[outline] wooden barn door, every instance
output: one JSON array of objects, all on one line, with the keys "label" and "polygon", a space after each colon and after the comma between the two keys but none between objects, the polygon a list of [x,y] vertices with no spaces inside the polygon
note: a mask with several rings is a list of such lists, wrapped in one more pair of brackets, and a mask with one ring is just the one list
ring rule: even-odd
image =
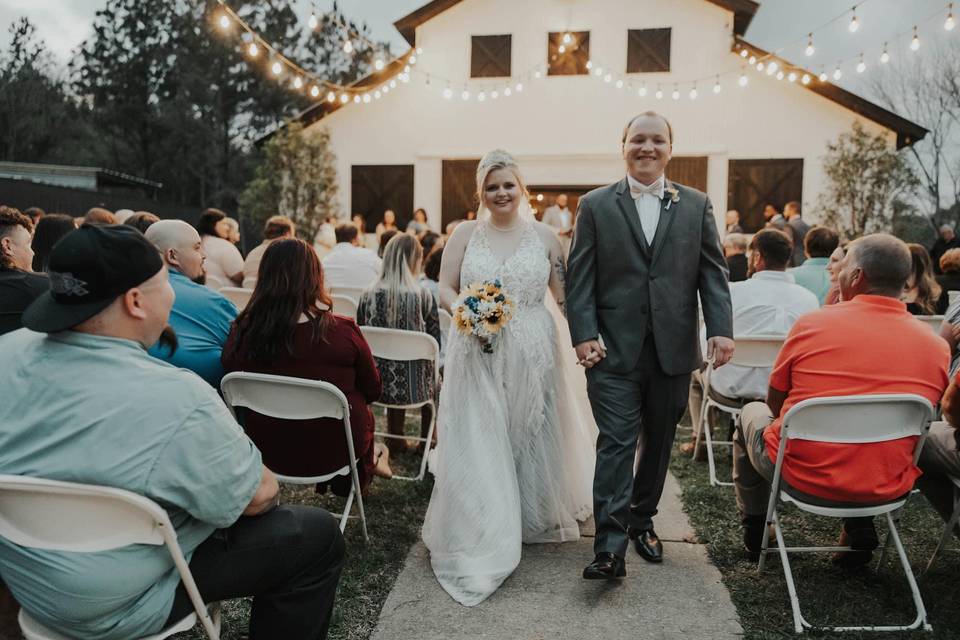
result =
[{"label": "wooden barn door", "polygon": [[665,170],[666,177],[670,180],[693,188],[701,191],[706,192],[707,188],[707,163],[708,159],[706,156],[688,157],[681,156],[672,158]]},{"label": "wooden barn door", "polygon": [[456,160],[442,160],[442,222],[441,231],[445,229],[447,224],[453,221],[463,219],[468,210],[476,211],[478,204],[476,196],[476,172],[480,158],[476,159]]},{"label": "wooden barn door", "polygon": [[351,170],[351,196],[352,208],[351,215],[359,213],[365,217],[368,232],[372,232],[378,223],[382,221],[384,211],[391,208],[396,214],[398,228],[404,229],[412,217],[413,209],[414,165],[352,165]]},{"label": "wooden barn door", "polygon": [[802,201],[803,159],[759,159],[757,160],[729,160],[728,195],[728,208],[739,210],[741,224],[745,232],[754,232],[764,227],[763,211],[766,204],[773,204],[781,213],[786,203],[794,200]]}]

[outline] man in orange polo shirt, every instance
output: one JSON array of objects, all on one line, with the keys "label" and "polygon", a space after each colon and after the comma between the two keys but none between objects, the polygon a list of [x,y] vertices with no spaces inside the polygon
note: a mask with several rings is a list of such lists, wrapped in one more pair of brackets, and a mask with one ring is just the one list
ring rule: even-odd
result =
[{"label": "man in orange polo shirt", "polygon": [[[751,403],[743,409],[734,447],[734,478],[738,507],[743,518],[745,547],[752,555],[759,552],[766,529],[765,517],[780,437],[781,419],[792,406],[809,398],[866,394],[913,393],[938,403],[948,382],[949,347],[945,341],[909,314],[899,299],[911,270],[911,256],[905,243],[889,234],[872,234],[852,242],[839,268],[839,285],[843,302],[801,316],[789,332],[770,377],[767,403]],[[862,444],[844,444],[791,441],[786,448],[782,478],[802,497],[819,504],[873,504],[891,501],[910,491],[920,472],[911,462],[916,437],[887,442]],[[867,562],[878,541],[871,517],[845,520],[840,542],[859,552],[837,557],[840,564],[855,565]]]}]

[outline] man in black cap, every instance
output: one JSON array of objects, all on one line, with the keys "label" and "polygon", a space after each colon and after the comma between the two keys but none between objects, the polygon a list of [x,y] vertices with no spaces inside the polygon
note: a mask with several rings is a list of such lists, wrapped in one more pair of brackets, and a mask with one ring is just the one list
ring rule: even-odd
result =
[{"label": "man in black cap", "polygon": [[[335,519],[319,508],[278,505],[278,481],[213,389],[190,373],[149,356],[145,350],[162,335],[175,297],[158,250],[134,228],[120,225],[84,225],[57,244],[50,257],[51,290],[34,301],[23,314],[24,329],[0,337],[6,364],[0,370],[0,385],[9,401],[0,403],[0,469],[7,473],[123,488],[153,499],[168,511],[200,592],[207,602],[254,595],[250,625],[250,640],[272,638],[315,640],[326,636],[345,548]],[[94,555],[23,549],[0,537],[0,573],[21,605],[43,625],[74,638],[121,639],[151,634],[193,612],[170,556],[162,546],[135,545]]]}]

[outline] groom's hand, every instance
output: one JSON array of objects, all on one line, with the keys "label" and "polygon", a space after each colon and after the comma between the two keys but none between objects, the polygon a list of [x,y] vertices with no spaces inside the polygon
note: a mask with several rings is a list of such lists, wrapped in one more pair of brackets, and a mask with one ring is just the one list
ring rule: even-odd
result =
[{"label": "groom's hand", "polygon": [[598,340],[590,340],[579,344],[575,347],[578,363],[588,369],[593,367],[602,360],[606,356],[606,352]]},{"label": "groom's hand", "polygon": [[734,342],[731,338],[715,336],[708,339],[707,344],[707,360],[712,359],[714,368],[718,368],[726,363],[731,359],[734,352]]}]

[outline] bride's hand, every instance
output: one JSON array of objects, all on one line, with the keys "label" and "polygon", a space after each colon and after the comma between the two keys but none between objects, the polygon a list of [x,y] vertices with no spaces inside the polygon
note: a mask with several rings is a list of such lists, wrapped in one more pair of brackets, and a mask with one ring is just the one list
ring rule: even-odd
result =
[{"label": "bride's hand", "polygon": [[602,360],[606,356],[606,352],[598,340],[590,340],[579,344],[575,347],[578,363],[588,369],[593,367]]}]

